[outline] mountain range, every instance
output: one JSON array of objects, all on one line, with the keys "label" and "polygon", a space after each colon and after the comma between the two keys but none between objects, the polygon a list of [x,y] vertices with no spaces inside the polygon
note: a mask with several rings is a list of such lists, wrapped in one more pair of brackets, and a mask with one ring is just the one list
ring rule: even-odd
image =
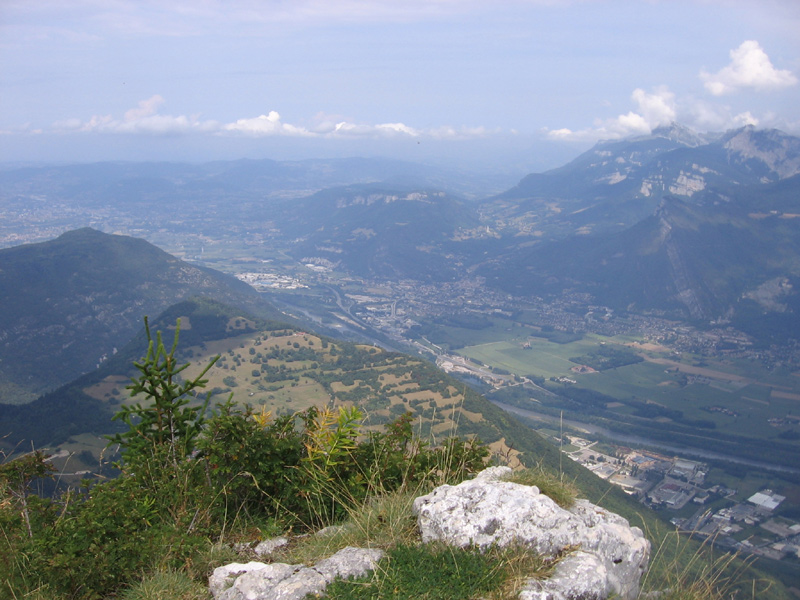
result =
[{"label": "mountain range", "polygon": [[281,207],[284,212],[277,217],[284,235],[297,236],[290,253],[299,260],[340,268],[364,277],[387,279],[415,279],[426,281],[457,278],[465,266],[466,257],[459,261],[452,254],[459,251],[457,238],[475,235],[481,231],[481,224],[476,214],[466,202],[443,191],[370,184],[328,189]]},{"label": "mountain range", "polygon": [[800,333],[800,300],[797,295],[800,272],[800,174],[800,139],[775,131],[756,131],[749,127],[705,141],[682,128],[675,127],[628,141],[600,144],[560,170],[524,179],[517,187],[488,203],[493,209],[515,197],[517,214],[530,206],[549,206],[550,241],[537,241],[519,230],[503,248],[477,269],[490,284],[518,294],[549,294],[568,290],[592,293],[597,302],[619,310],[639,312],[657,311],[703,323],[711,321],[733,322],[756,337],[775,340]]},{"label": "mountain range", "polygon": [[800,263],[798,249],[800,218],[800,139],[776,130],[757,130],[750,126],[720,134],[699,134],[675,123],[644,136],[600,143],[565,166],[544,173],[528,175],[512,188],[494,197],[470,202],[434,189],[385,183],[354,185],[327,189],[306,198],[284,202],[272,216],[289,254],[302,262],[315,263],[370,279],[407,279],[430,283],[478,275],[488,287],[523,296],[548,296],[574,292],[591,294],[595,302],[620,311],[665,315],[702,325],[731,322],[765,344],[800,335]]},{"label": "mountain range", "polygon": [[700,134],[674,123],[644,136],[601,142],[563,167],[527,176],[506,191],[480,200],[479,179],[406,163],[360,159],[329,161],[241,161],[200,165],[110,163],[80,166],[42,167],[0,171],[2,201],[21,213],[58,204],[58,227],[72,223],[133,232],[166,246],[173,244],[187,256],[200,256],[205,243],[240,244],[362,278],[434,283],[478,277],[492,290],[545,297],[574,292],[591,294],[593,301],[620,311],[664,315],[703,326],[712,322],[734,324],[765,344],[799,336],[797,241],[800,237],[800,138],[775,130],[759,130],[750,126],[722,133]]},{"label": "mountain range", "polygon": [[628,227],[652,214],[666,195],[697,201],[702,194],[723,199],[729,187],[755,187],[789,178],[800,173],[800,139],[776,130],[757,130],[750,126],[720,134],[699,134],[677,124],[658,128],[648,135],[600,143],[565,166],[544,173],[528,175],[512,188],[481,205],[487,217],[497,219],[517,235],[538,225],[547,237],[615,231]]}]

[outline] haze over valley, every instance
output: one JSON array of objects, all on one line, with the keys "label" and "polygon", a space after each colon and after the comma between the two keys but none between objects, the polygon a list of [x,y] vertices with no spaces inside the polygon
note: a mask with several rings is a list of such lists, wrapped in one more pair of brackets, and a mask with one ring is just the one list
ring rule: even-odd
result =
[{"label": "haze over valley", "polygon": [[[528,176],[505,190],[486,195],[485,179],[454,178],[447,171],[391,160],[242,161],[189,165],[174,163],[113,163],[8,169],[0,173],[5,211],[2,228],[4,313],[2,382],[5,402],[25,403],[112,358],[137,329],[136,314],[156,314],[182,298],[208,296],[274,320],[288,320],[332,336],[417,354],[469,383],[546,435],[566,418],[578,439],[645,448],[706,463],[769,468],[775,477],[796,477],[800,390],[798,332],[800,139],[782,132],[749,127],[703,136],[675,123],[646,135],[600,143],[561,168]],[[608,472],[649,503],[658,503],[657,488],[615,469]],[[246,400],[271,405],[269,387],[249,390]],[[687,500],[706,491],[702,479],[683,491]],[[743,485],[749,496],[761,485],[755,480]],[[142,237],[170,254],[165,254],[137,239]],[[259,296],[285,313],[259,303]],[[235,275],[221,288],[223,274]],[[155,268],[160,283],[149,280]]]}]

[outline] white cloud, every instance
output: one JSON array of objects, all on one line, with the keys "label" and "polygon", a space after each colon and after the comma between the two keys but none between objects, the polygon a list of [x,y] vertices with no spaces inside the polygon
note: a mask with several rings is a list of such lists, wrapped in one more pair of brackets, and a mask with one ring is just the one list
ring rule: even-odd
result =
[{"label": "white cloud", "polygon": [[652,94],[647,94],[644,90],[636,88],[631,96],[638,106],[639,111],[644,121],[650,129],[660,126],[672,123],[676,118],[676,114],[675,95],[666,88],[666,86],[661,86]]},{"label": "white cloud", "polygon": [[567,128],[562,128],[554,130],[545,129],[545,135],[551,139],[565,141],[594,141],[602,139],[617,139],[635,135],[649,134],[655,128],[676,121],[677,115],[675,96],[667,87],[661,86],[649,94],[640,88],[635,89],[630,97],[637,106],[637,110],[622,114],[613,119],[599,120],[595,122],[595,127],[574,131]]},{"label": "white cloud", "polygon": [[422,138],[458,140],[484,137],[492,133],[500,133],[499,130],[488,130],[484,127],[465,127],[457,128],[446,126],[430,129],[418,129],[401,122],[373,124],[356,123],[341,117],[320,113],[314,117],[315,124],[310,128],[306,128],[283,123],[278,113],[274,111],[253,119],[242,119],[224,126],[223,131],[231,133],[242,133],[255,136],[287,135],[324,138]]},{"label": "white cloud", "polygon": [[[552,140],[590,142],[605,139],[618,139],[634,135],[648,134],[657,127],[679,122],[700,131],[723,131],[748,125],[755,125],[763,127],[778,127],[792,132],[797,125],[778,118],[775,114],[768,111],[758,116],[741,106],[734,108],[719,101],[687,95],[679,99],[665,86],[660,86],[649,93],[640,88],[635,89],[630,97],[636,108],[615,118],[595,120],[594,127],[575,130],[567,128],[543,129],[543,134]],[[700,75],[706,89],[716,97],[747,88],[759,91],[776,90],[796,85],[799,79],[790,71],[776,69],[757,41],[749,40],[730,52],[731,63],[712,75],[702,70]]]},{"label": "white cloud", "polygon": [[328,137],[353,136],[353,137],[374,135],[375,131],[372,126],[352,123],[345,121],[337,122],[332,130],[325,134]]},{"label": "white cloud", "polygon": [[138,108],[134,108],[127,111],[124,116],[125,122],[132,122],[152,115],[156,113],[158,106],[164,103],[164,99],[159,95],[154,95],[148,99],[140,101],[138,104]]},{"label": "white cloud", "polygon": [[735,115],[732,121],[734,128],[742,127],[748,125],[759,126],[759,119],[753,116],[750,111],[746,111],[746,112]]},{"label": "white cloud", "polygon": [[744,41],[738,48],[730,51],[731,63],[713,75],[702,70],[700,76],[705,82],[705,88],[714,95],[718,96],[731,93],[742,88],[750,88],[760,91],[776,90],[798,84],[798,78],[788,70],[778,70],[772,64],[767,54],[755,40]]},{"label": "white cloud", "polygon": [[241,135],[251,137],[270,137],[275,136],[329,138],[368,137],[372,138],[423,137],[434,139],[464,139],[487,136],[491,132],[482,127],[467,127],[455,128],[448,126],[425,130],[420,130],[400,122],[391,122],[372,125],[355,123],[342,118],[319,114],[313,120],[317,122],[311,129],[284,122],[278,112],[270,111],[257,117],[244,118],[225,124],[212,120],[200,120],[199,116],[173,115],[159,114],[158,109],[166,101],[159,95],[154,95],[138,102],[137,106],[126,111],[121,120],[108,115],[95,115],[85,121],[75,118],[66,119],[53,124],[53,131],[61,133],[92,132],[97,133],[174,135],[194,133],[225,135]]},{"label": "white cloud", "polygon": [[260,115],[260,117],[240,119],[233,123],[225,125],[222,130],[226,132],[240,133],[251,136],[257,137],[281,135],[306,137],[316,135],[303,128],[283,123],[279,114],[275,111],[271,111],[266,115]]},{"label": "white cloud", "polygon": [[773,127],[782,127],[782,124],[774,113],[767,112],[758,117],[750,111],[736,112],[729,105],[711,103],[704,100],[692,99],[683,102],[679,120],[684,124],[699,131],[723,131],[749,125]]},{"label": "white cloud", "polygon": [[219,129],[219,124],[213,120],[201,121],[198,116],[187,116],[183,115],[175,116],[158,114],[157,109],[165,100],[159,95],[155,95],[147,99],[140,101],[137,106],[126,111],[122,120],[115,119],[110,115],[94,115],[88,121],[72,118],[54,123],[52,128],[57,132],[66,133],[77,132],[116,133],[164,135],[184,134],[194,132],[208,133]]},{"label": "white cloud", "polygon": [[241,119],[224,126],[223,131],[228,132],[245,134],[259,137],[279,135],[306,137],[366,137],[419,136],[420,132],[402,123],[390,123],[371,125],[354,123],[344,120],[336,122],[325,120],[318,123],[312,130],[282,122],[280,115],[276,111],[272,111],[267,115],[262,115],[258,117]]},{"label": "white cloud", "polygon": [[380,124],[375,127],[376,131],[383,134],[393,135],[394,134],[407,135],[413,137],[417,137],[421,133],[402,123],[387,123],[385,124]]}]

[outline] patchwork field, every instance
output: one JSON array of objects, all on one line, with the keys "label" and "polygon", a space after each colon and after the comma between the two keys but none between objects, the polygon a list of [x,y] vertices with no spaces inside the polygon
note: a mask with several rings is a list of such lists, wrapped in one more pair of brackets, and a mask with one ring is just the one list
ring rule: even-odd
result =
[{"label": "patchwork field", "polygon": [[[574,339],[546,339],[529,325],[494,318],[476,335],[472,329],[443,326],[436,333],[455,344],[457,354],[483,363],[496,371],[533,379],[543,388],[557,394],[544,399],[533,389],[528,396],[537,399],[540,410],[565,410],[572,419],[600,423],[649,435],[661,440],[695,444],[701,447],[789,464],[795,463],[800,450],[800,377],[769,371],[755,362],[725,358],[715,359],[687,354],[679,356],[664,347],[628,336],[610,337],[587,335]],[[515,387],[514,392],[496,393],[498,399],[524,404],[525,392]],[[480,341],[459,348],[459,343],[476,336]]]},{"label": "patchwork field", "polygon": [[[478,435],[499,454],[512,452],[502,439],[498,427],[485,425],[483,413],[472,409],[477,394],[462,384],[449,378],[430,363],[404,355],[389,353],[373,346],[339,342],[290,328],[253,331],[181,348],[178,360],[190,364],[180,375],[183,380],[194,379],[217,354],[219,358],[204,377],[207,381],[204,393],[194,400],[195,404],[203,403],[206,393],[210,393],[210,406],[225,402],[230,398],[237,404],[276,415],[290,414],[313,407],[357,405],[366,417],[365,429],[376,429],[409,411],[414,415],[414,429],[421,437],[441,440],[451,435]],[[115,406],[147,401],[142,397],[130,397],[126,385],[131,381],[128,376],[112,374],[82,390],[92,397]]]}]

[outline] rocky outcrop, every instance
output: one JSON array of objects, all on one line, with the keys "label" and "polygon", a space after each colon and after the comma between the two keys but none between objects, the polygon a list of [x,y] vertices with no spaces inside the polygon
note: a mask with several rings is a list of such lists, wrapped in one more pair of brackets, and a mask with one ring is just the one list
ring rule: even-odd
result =
[{"label": "rocky outcrop", "polygon": [[[534,487],[504,481],[513,471],[507,467],[493,467],[482,472],[475,478],[455,486],[444,485],[415,500],[414,509],[423,542],[439,541],[459,547],[473,547],[479,550],[492,546],[525,545],[541,555],[560,558],[551,577],[545,580],[530,579],[519,594],[520,600],[604,600],[610,596],[630,600],[638,596],[640,579],[649,561],[650,545],[638,528],[630,526],[624,518],[583,500],[579,500],[568,510],[562,508]],[[337,577],[359,576],[374,570],[383,553],[379,550],[348,547],[311,567],[279,563],[267,564],[262,562],[236,563],[216,569],[209,582],[214,600],[300,600],[308,594],[322,594],[329,583]],[[258,547],[269,553],[276,544],[262,542]]]},{"label": "rocky outcrop", "polygon": [[337,577],[345,578],[360,576],[374,569],[383,554],[382,550],[347,547],[328,558],[320,561],[311,567],[281,563],[266,564],[261,562],[235,563],[216,568],[209,580],[210,591],[215,600],[301,600],[309,594],[319,594]]},{"label": "rocky outcrop", "polygon": [[475,478],[455,486],[441,486],[428,495],[417,498],[414,503],[423,542],[438,540],[456,546],[486,548],[493,545],[523,544],[546,556],[554,556],[575,549],[559,562],[552,577],[543,581],[531,580],[519,597],[523,600],[602,599],[614,594],[623,599],[633,599],[638,594],[640,578],[649,562],[650,545],[639,528],[631,527],[624,518],[581,499],[569,510],[561,508],[535,487],[503,481],[512,471],[507,467],[494,467],[484,471]]}]

